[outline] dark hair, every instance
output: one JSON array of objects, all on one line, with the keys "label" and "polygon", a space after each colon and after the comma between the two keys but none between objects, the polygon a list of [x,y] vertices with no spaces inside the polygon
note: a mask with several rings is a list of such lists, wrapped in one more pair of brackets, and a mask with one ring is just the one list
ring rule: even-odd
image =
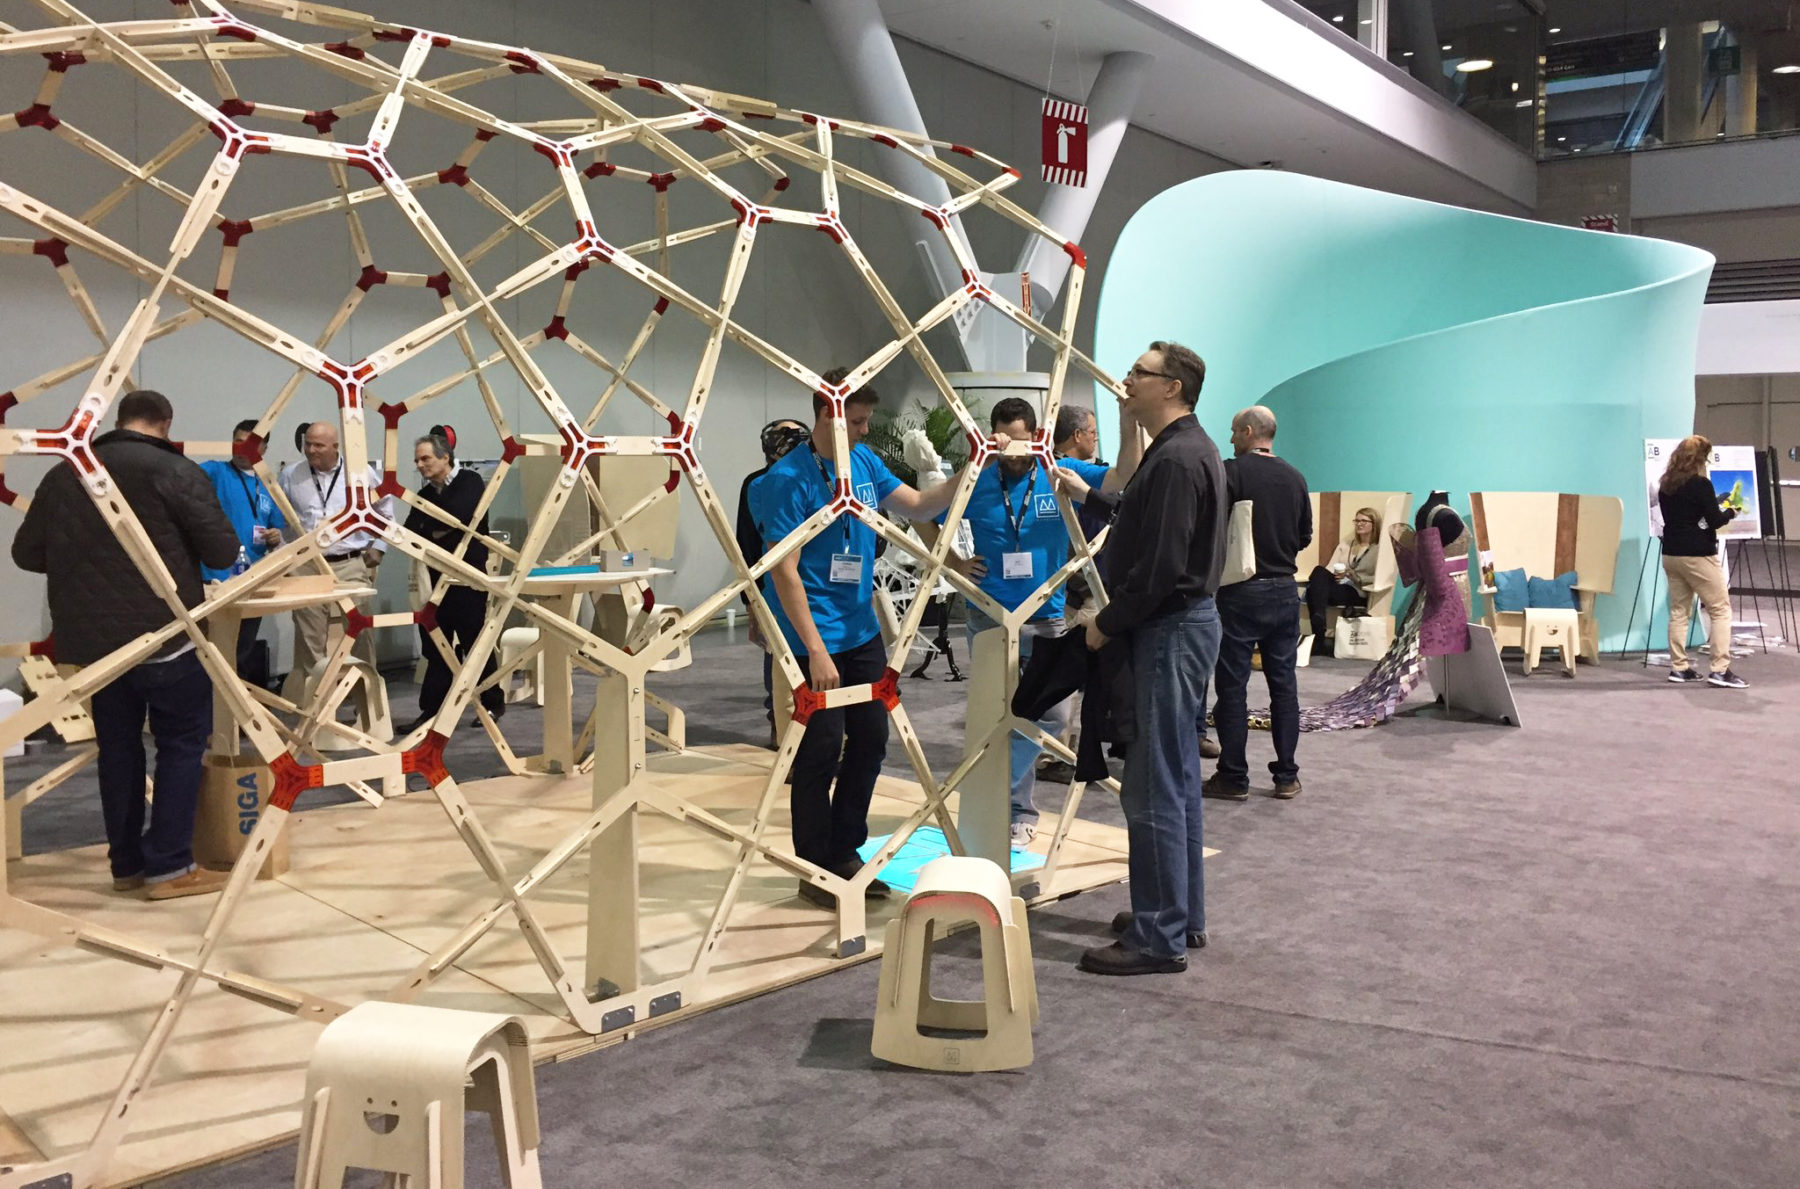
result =
[{"label": "dark hair", "polygon": [[304,453],[305,447],[305,437],[310,428],[312,423],[303,421],[297,424],[294,437],[295,449]]},{"label": "dark hair", "polygon": [[1151,343],[1148,348],[1162,354],[1164,370],[1181,385],[1181,401],[1191,410],[1195,405],[1205,379],[1205,363],[1193,350],[1178,343],[1158,340]]},{"label": "dark hair", "polygon": [[254,434],[258,424],[257,419],[243,419],[235,425],[233,431],[234,436],[238,433]]},{"label": "dark hair", "polygon": [[1091,418],[1096,420],[1094,412],[1083,406],[1072,404],[1063,404],[1059,410],[1054,429],[1054,445],[1066,442],[1085,429]]},{"label": "dark hair", "polygon": [[1039,426],[1036,411],[1030,402],[1018,397],[1008,397],[996,402],[990,413],[990,429],[996,429],[1002,424],[1023,420],[1028,430],[1034,433]]},{"label": "dark hair", "polygon": [[[865,385],[845,398],[846,407],[855,406],[875,406],[881,401],[877,390],[871,385]],[[849,374],[849,368],[837,367],[822,374],[821,379],[827,386],[841,384]],[[812,399],[813,411],[815,419],[822,415],[829,406],[829,402],[821,392],[814,392]]]},{"label": "dark hair", "polygon": [[128,422],[163,424],[173,421],[173,409],[169,400],[159,392],[139,389],[129,392],[120,398],[117,410],[117,421],[121,426]]}]

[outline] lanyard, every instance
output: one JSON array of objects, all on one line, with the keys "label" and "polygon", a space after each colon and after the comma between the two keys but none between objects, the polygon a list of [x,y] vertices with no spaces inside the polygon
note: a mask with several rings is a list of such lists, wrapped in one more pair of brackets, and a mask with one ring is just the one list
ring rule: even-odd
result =
[{"label": "lanyard", "polygon": [[261,527],[258,512],[258,502],[255,492],[260,486],[253,488],[249,480],[245,478],[244,472],[233,465],[232,470],[244,491],[251,515],[253,527]]},{"label": "lanyard", "polygon": [[999,479],[1004,515],[1011,532],[1014,553],[1020,551],[1022,547],[1021,541],[1022,527],[1028,511],[1032,505],[1032,496],[1038,476],[1038,468],[1034,465],[1030,480],[1026,486],[1017,514],[1013,510],[1004,472],[1000,472]]},{"label": "lanyard", "polygon": [[[828,471],[825,461],[809,443],[815,464],[826,486],[826,505],[828,506],[835,495],[835,474]],[[843,529],[844,538],[843,553],[847,555],[851,553],[851,521],[856,518],[846,513],[837,518]]]},{"label": "lanyard", "polygon": [[322,519],[327,514],[329,498],[334,493],[342,472],[343,462],[342,459],[333,471],[331,485],[322,489],[318,483],[317,472],[309,468],[313,485],[320,500],[319,514]]}]

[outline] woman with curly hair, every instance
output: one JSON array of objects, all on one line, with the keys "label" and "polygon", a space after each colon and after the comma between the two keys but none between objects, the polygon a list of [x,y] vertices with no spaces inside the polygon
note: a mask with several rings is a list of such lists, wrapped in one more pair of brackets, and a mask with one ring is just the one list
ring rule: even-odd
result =
[{"label": "woman with curly hair", "polygon": [[1671,660],[1670,682],[1683,683],[1702,680],[1690,664],[1686,648],[1692,601],[1698,595],[1709,617],[1710,684],[1724,688],[1743,688],[1748,684],[1730,670],[1731,613],[1725,576],[1719,559],[1716,531],[1735,516],[1735,510],[1723,507],[1707,473],[1712,442],[1697,433],[1684,438],[1673,451],[1659,485],[1658,498],[1663,524],[1662,542],[1663,568],[1669,584],[1669,648]]}]

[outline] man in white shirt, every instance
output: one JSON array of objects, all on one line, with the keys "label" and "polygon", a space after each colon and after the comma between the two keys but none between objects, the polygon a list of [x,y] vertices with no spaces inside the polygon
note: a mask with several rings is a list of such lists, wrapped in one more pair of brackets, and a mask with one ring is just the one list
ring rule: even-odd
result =
[{"label": "man in white shirt", "polygon": [[[299,532],[309,532],[346,510],[348,494],[336,423],[323,421],[310,424],[304,434],[305,461],[283,470],[279,482],[296,512]],[[302,608],[292,612],[295,632],[292,682],[299,683],[330,653],[335,637],[343,631],[343,615],[336,604]],[[340,584],[373,587],[387,544],[368,531],[357,531],[329,545],[326,556]],[[355,644],[355,655],[375,666],[374,638],[365,633]],[[377,505],[383,515],[395,515],[393,497],[384,497]],[[374,464],[368,465],[368,484],[372,490],[382,480]],[[368,605],[359,602],[358,609],[367,614]]]}]

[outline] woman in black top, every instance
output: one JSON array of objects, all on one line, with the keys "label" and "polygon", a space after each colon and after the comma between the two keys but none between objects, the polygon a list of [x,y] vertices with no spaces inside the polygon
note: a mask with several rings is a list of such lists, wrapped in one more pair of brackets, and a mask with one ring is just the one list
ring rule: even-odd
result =
[{"label": "woman in black top", "polygon": [[[450,524],[416,507],[409,513],[404,527],[453,554],[467,535],[485,489],[484,481],[473,469],[457,468],[447,439],[434,433],[418,440],[415,449],[415,463],[424,482],[419,491],[420,500],[438,507],[456,523]],[[459,663],[464,660],[485,622],[488,595],[478,588],[451,583],[437,605],[436,623],[452,646]],[[401,731],[406,734],[438,713],[452,683],[451,669],[424,624],[419,625],[426,670],[420,690],[418,717]],[[463,561],[478,570],[485,570],[489,551],[479,538],[473,538],[462,555]],[[505,713],[504,691],[496,684],[480,694],[482,704],[495,719]],[[491,649],[482,669],[483,681],[492,676],[497,666]],[[478,534],[489,532],[485,515],[474,527]],[[428,569],[429,581],[434,588],[440,574]]]},{"label": "woman in black top", "polygon": [[1730,670],[1731,613],[1724,573],[1718,555],[1716,531],[1735,516],[1735,510],[1722,506],[1707,473],[1713,444],[1702,435],[1690,435],[1678,444],[1659,483],[1658,500],[1663,523],[1662,546],[1664,571],[1669,583],[1669,644],[1671,660],[1670,682],[1681,683],[1702,680],[1689,663],[1686,647],[1692,600],[1698,595],[1709,617],[1710,684],[1725,688],[1743,688],[1748,684]]}]

